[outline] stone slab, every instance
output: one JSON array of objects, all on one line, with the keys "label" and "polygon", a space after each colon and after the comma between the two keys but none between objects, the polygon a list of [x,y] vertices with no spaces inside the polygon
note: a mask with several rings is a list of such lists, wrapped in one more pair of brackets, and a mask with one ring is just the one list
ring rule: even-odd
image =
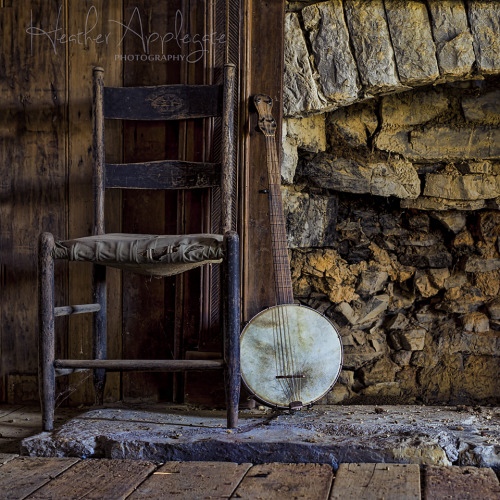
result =
[{"label": "stone slab", "polygon": [[42,433],[23,440],[21,449],[24,455],[54,457],[95,457],[141,459],[156,461],[224,461],[255,464],[272,462],[295,463],[325,463],[337,468],[341,462],[383,462],[440,465],[472,465],[500,469],[500,408],[433,407],[429,406],[319,406],[292,414],[261,409],[240,411],[240,423],[236,430],[225,429],[225,411],[199,410],[182,406],[150,405],[150,406],[95,409],[69,421],[56,431]]}]

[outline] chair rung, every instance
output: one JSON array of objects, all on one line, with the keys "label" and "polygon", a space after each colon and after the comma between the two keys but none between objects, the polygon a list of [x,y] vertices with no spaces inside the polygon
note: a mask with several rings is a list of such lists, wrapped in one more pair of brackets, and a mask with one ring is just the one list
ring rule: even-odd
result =
[{"label": "chair rung", "polygon": [[130,371],[134,370],[143,371],[163,371],[176,372],[194,370],[216,370],[221,369],[225,366],[223,360],[88,360],[66,359],[56,359],[54,362],[54,368],[68,368],[105,369],[108,371]]},{"label": "chair rung", "polygon": [[63,316],[77,314],[90,313],[97,312],[101,310],[101,304],[83,304],[81,305],[63,306],[54,308],[54,314],[57,318],[57,316]]}]

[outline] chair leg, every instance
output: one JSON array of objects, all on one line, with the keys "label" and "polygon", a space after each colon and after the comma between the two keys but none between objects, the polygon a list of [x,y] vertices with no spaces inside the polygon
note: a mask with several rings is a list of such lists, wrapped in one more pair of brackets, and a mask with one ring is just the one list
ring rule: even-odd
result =
[{"label": "chair leg", "polygon": [[[106,266],[93,265],[93,301],[101,306],[101,309],[93,315],[93,355],[94,359],[106,359],[107,355],[107,326],[106,293]],[[93,380],[95,392],[96,404],[101,405],[103,404],[105,384],[106,380],[106,373],[105,369],[95,369],[93,373]]]},{"label": "chair leg", "polygon": [[225,236],[225,243],[226,257],[224,262],[223,279],[224,286],[223,309],[225,375],[226,402],[227,412],[227,428],[235,428],[238,424],[238,411],[240,392],[240,379],[241,375],[240,368],[240,302],[239,239],[236,232],[227,232]]},{"label": "chair leg", "polygon": [[55,357],[54,292],[54,260],[52,253],[54,246],[54,239],[51,233],[41,233],[39,240],[39,287],[38,291],[39,301],[39,386],[42,414],[42,425],[45,432],[53,429],[55,406],[55,374],[54,361]]}]

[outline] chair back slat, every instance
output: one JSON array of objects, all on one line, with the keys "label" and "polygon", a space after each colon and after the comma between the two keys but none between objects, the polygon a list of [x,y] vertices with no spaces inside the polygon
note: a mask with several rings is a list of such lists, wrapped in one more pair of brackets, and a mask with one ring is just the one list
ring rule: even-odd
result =
[{"label": "chair back slat", "polygon": [[104,87],[104,117],[110,119],[133,120],[178,120],[218,116],[222,115],[222,85],[162,85],[153,87]]},{"label": "chair back slat", "polygon": [[178,161],[156,161],[152,162],[119,164],[106,164],[105,188],[138,189],[187,189],[212,187],[220,184],[221,168],[220,163],[202,163]]}]

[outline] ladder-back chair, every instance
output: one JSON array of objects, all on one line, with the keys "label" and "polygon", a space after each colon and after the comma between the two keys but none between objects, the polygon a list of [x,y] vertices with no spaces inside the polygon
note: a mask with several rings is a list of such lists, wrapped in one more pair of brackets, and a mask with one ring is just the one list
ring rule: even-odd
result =
[{"label": "ladder-back chair", "polygon": [[[237,426],[240,383],[239,347],[240,319],[239,242],[237,233],[232,230],[232,217],[234,143],[234,109],[236,85],[235,65],[225,64],[222,85],[165,85],[150,87],[104,87],[104,69],[95,67],[93,73],[93,146],[94,224],[93,236],[56,242],[52,233],[41,233],[39,241],[39,377],[44,431],[53,429],[55,405],[55,376],[78,370],[92,370],[97,404],[102,404],[106,371],[153,371],[224,370],[228,428]],[[209,263],[222,263],[222,304],[223,353],[220,360],[108,360],[106,354],[106,265],[157,277],[172,276]],[[106,188],[139,189],[180,189],[203,188],[220,185],[222,205],[222,234],[168,235],[106,234],[104,227],[104,194]],[[104,119],[129,120],[179,120],[222,116],[222,150],[220,163],[200,163],[181,161],[155,161],[127,164],[109,164],[105,162],[104,133]],[[70,261],[86,261],[92,263],[93,298],[90,304],[55,307],[54,301],[54,259],[66,259]],[[80,313],[93,313],[93,359],[57,359],[55,351],[55,317]]]}]

